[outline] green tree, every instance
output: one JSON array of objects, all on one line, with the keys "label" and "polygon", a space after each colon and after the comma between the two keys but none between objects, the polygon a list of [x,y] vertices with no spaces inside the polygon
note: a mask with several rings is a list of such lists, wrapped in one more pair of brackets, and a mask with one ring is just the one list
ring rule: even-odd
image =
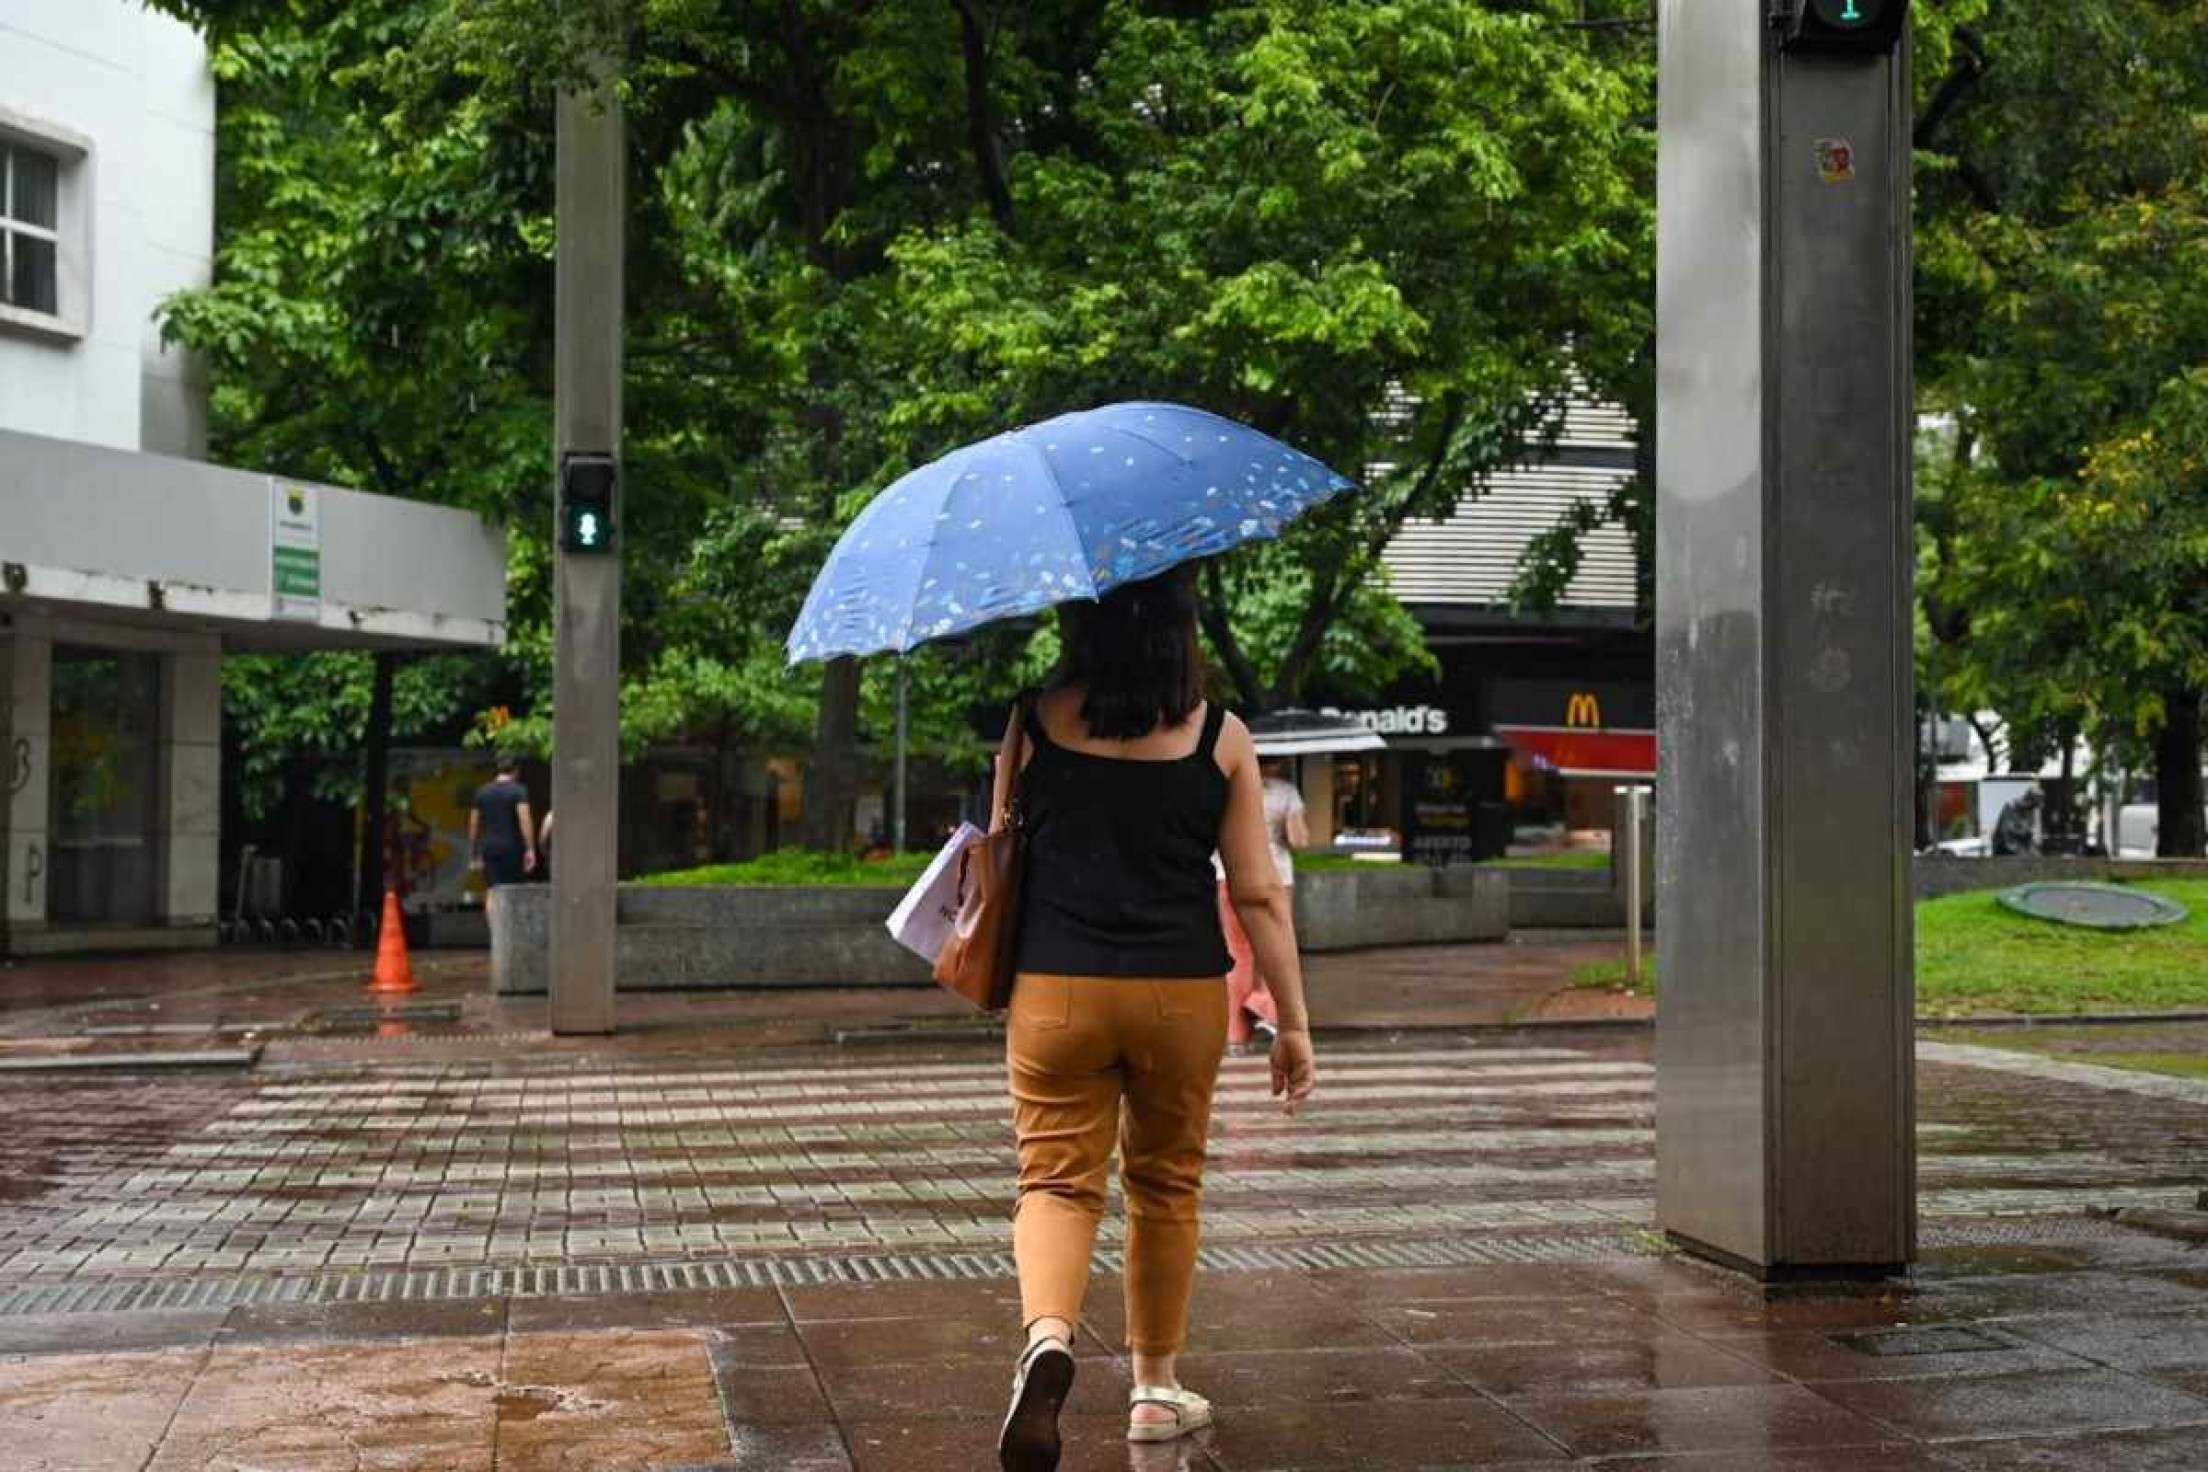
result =
[{"label": "green tree", "polygon": [[[1052,85],[1048,133],[1008,98],[1008,200],[1003,210],[904,234],[893,248],[901,313],[931,346],[928,361],[965,370],[914,386],[905,411],[958,431],[1111,398],[1156,397],[1198,402],[1277,434],[1370,484],[1300,522],[1277,553],[1245,552],[1206,573],[1206,630],[1245,707],[1259,710],[1301,695],[1346,627],[1376,628],[1380,552],[1408,516],[1448,511],[1468,484],[1536,443],[1580,378],[1608,391],[1638,372],[1649,339],[1652,133],[1644,126],[1652,78],[1645,42],[1622,43],[1578,5],[1491,5],[1455,0],[1356,5],[1269,0],[1235,7],[1102,6],[1076,76]],[[1295,590],[1294,616],[1281,626],[1281,588]]]},{"label": "green tree", "polygon": [[1921,577],[1937,691],[1948,702],[1997,708],[2024,746],[2084,730],[2152,752],[2164,806],[2162,851],[2201,853],[2199,714],[2204,681],[2202,575],[2196,532],[2208,486],[2186,448],[2198,373],[2208,354],[2208,70],[2208,4],[2107,0],[2071,7],[2009,7],[1959,0],[1930,12],[1919,122],[1919,368],[1925,406],[1946,414],[1955,428],[1927,480]]},{"label": "green tree", "polygon": [[[1536,442],[1580,377],[1605,393],[1647,367],[1651,149],[1647,39],[1603,0],[1173,3],[1126,0],[357,0],[164,0],[209,27],[223,81],[223,237],[215,287],[170,305],[170,332],[213,358],[221,454],[274,469],[469,505],[506,520],[514,541],[503,702],[523,712],[507,736],[541,739],[549,704],[547,565],[551,92],[592,45],[617,54],[632,143],[624,641],[626,733],[635,745],[680,734],[754,745],[809,744],[815,843],[845,842],[864,733],[880,734],[888,663],[786,674],[776,653],[810,571],[866,497],[906,468],[1003,425],[1118,397],[1198,401],[1274,432],[1373,483],[1272,546],[1237,555],[1207,577],[1207,630],[1243,704],[1261,709],[1307,688],[1370,688],[1424,658],[1415,630],[1378,580],[1380,550],[1405,516],[1452,506],[1464,485]],[[943,736],[1033,668],[1037,652],[1012,630],[913,664],[922,732]]]}]

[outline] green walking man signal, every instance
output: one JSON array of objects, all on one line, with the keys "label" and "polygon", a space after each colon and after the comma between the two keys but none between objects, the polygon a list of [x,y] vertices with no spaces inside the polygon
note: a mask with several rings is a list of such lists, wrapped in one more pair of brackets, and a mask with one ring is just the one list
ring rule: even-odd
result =
[{"label": "green walking man signal", "polygon": [[1782,30],[1782,46],[1787,53],[1877,55],[1894,50],[1907,27],[1908,0],[1783,0],[1776,19]]},{"label": "green walking man signal", "polygon": [[617,526],[616,512],[617,464],[612,455],[572,452],[563,457],[560,493],[560,544],[566,552],[581,554],[606,554],[614,549]]}]

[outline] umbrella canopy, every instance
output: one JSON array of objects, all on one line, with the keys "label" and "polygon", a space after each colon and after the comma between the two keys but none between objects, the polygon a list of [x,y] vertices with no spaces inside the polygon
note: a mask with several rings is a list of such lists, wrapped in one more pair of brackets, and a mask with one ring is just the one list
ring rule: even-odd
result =
[{"label": "umbrella canopy", "polygon": [[1270,436],[1201,410],[1168,403],[1131,402],[1065,415],[963,447],[897,480],[870,503],[843,535],[818,576],[786,644],[791,662],[896,650],[1072,600],[1097,598],[1112,588],[1280,531],[1295,515],[1353,486],[1352,481]]},{"label": "umbrella canopy", "polygon": [[1352,718],[1297,708],[1288,708],[1254,718],[1248,724],[1260,757],[1319,755],[1384,750],[1387,743],[1380,734]]}]

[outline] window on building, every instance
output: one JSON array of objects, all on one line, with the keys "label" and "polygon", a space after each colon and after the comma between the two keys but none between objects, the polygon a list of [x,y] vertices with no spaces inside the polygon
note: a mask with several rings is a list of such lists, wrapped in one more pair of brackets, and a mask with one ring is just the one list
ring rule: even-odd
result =
[{"label": "window on building", "polygon": [[17,309],[49,315],[59,315],[59,205],[60,161],[55,155],[18,144],[0,143],[0,301]]}]

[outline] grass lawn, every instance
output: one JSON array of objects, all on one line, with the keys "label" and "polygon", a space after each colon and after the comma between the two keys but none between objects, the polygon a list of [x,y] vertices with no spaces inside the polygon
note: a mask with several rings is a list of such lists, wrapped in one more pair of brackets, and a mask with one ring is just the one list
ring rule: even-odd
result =
[{"label": "grass lawn", "polygon": [[1298,854],[1293,858],[1297,872],[1329,872],[1378,867],[1399,867],[1395,860],[1382,860],[1360,859],[1350,854],[1322,853]]},{"label": "grass lawn", "polygon": [[841,854],[825,854],[796,849],[782,849],[741,863],[713,865],[688,870],[663,872],[639,878],[635,883],[657,887],[724,887],[747,886],[788,887],[842,886],[906,888],[918,880],[935,853],[910,853],[869,860]]},{"label": "grass lawn", "polygon": [[[2208,1006],[2208,880],[2147,881],[2141,887],[2184,904],[2191,914],[2179,925],[2146,931],[2104,932],[2058,925],[2002,910],[1992,891],[1966,893],[1920,903],[1917,907],[1917,1003],[1920,1017],[1962,1017],[1975,1013],[2047,1013],[2172,1010]],[[1623,959],[1579,968],[1574,985],[1623,987]]]},{"label": "grass lawn", "polygon": [[2144,931],[2099,931],[2058,925],[2002,910],[1992,892],[1974,892],[1926,902],[1917,906],[1919,1014],[1941,1017],[1988,1011],[2033,1013],[2173,1009],[2208,1005],[2208,880],[2147,881],[2139,887],[2184,904],[2191,913],[2181,924]]}]

